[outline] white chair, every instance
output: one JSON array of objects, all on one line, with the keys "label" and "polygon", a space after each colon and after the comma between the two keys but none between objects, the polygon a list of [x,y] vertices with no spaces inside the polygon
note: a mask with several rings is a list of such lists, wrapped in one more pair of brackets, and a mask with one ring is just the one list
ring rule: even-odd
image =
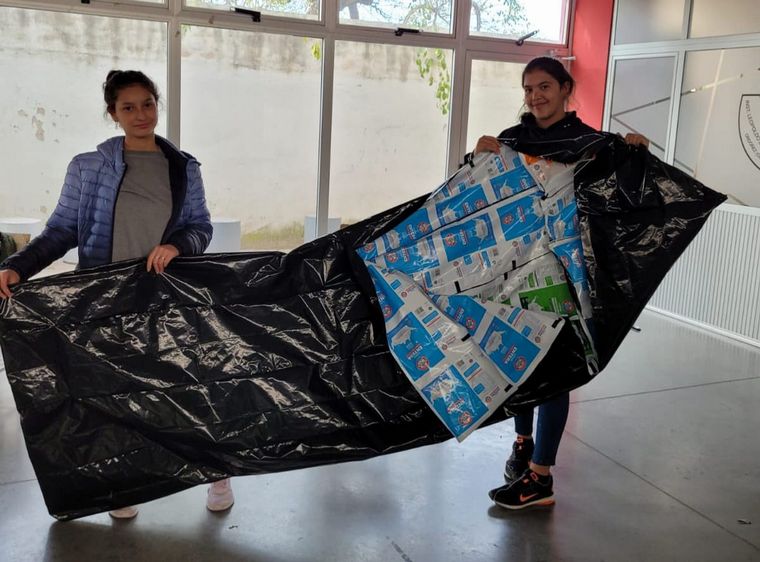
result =
[{"label": "white chair", "polygon": [[239,252],[241,249],[241,224],[239,219],[224,217],[212,218],[213,234],[212,239],[206,253],[233,252]]},{"label": "white chair", "polygon": [[[315,216],[305,216],[304,221],[304,243],[307,243],[317,238],[317,221]],[[341,217],[330,217],[328,220],[327,230],[328,228],[328,234],[339,230],[341,226]]]},{"label": "white chair", "polygon": [[0,232],[8,234],[27,234],[32,238],[41,233],[43,228],[43,222],[39,219],[24,217],[4,217],[0,219]]}]

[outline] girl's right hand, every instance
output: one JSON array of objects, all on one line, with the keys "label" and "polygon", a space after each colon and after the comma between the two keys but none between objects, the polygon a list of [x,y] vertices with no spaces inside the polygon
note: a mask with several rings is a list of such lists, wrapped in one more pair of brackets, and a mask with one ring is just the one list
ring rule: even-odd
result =
[{"label": "girl's right hand", "polygon": [[640,134],[628,133],[624,138],[624,143],[635,146],[642,146],[648,149],[650,142],[648,138]]},{"label": "girl's right hand", "polygon": [[19,283],[20,277],[16,271],[11,269],[0,270],[0,299],[10,298],[12,294],[9,288],[12,285]]},{"label": "girl's right hand", "polygon": [[498,154],[500,153],[501,145],[497,138],[490,136],[482,136],[477,142],[476,146],[472,154],[476,154],[484,152],[492,152]]}]

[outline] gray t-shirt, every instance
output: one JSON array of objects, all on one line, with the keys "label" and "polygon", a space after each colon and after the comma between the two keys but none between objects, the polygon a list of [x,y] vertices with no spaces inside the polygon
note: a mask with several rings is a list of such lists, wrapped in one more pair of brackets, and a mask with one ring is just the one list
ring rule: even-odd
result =
[{"label": "gray t-shirt", "polygon": [[171,216],[172,206],[172,197],[169,176],[168,162],[163,152],[124,151],[124,157],[127,168],[120,189],[115,209],[114,221],[112,261],[146,257],[153,248],[160,243]]}]

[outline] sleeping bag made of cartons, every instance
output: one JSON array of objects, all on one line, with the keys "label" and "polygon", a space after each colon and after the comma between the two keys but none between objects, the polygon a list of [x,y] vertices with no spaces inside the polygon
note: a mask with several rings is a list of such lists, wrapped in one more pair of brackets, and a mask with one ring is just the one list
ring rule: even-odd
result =
[{"label": "sleeping bag made of cartons", "polygon": [[[0,302],[0,344],[29,454],[50,513],[62,520],[147,501],[226,476],[280,471],[371,457],[448,439],[445,400],[472,400],[481,389],[475,383],[468,394],[460,383],[473,375],[469,360],[495,366],[481,384],[496,384],[507,408],[533,405],[586,382],[606,364],[667,271],[723,197],[644,151],[630,148],[611,135],[527,147],[534,156],[550,154],[553,162],[503,152],[503,162],[537,184],[524,189],[511,187],[481,204],[455,185],[442,197],[443,188],[284,254],[275,252],[208,255],[176,259],[162,276],[145,272],[144,262],[124,262],[32,281],[14,287],[14,299]],[[444,262],[443,268],[389,268],[387,250],[368,257],[368,249],[407,233],[422,209],[428,213],[433,252],[424,256]],[[543,211],[516,240],[525,256],[501,259],[505,237],[503,207],[529,196],[531,205],[515,205],[517,216]],[[437,344],[448,337],[443,361],[415,361],[415,319],[427,326],[432,312],[447,330],[424,330]],[[503,357],[507,335],[534,337],[542,329],[548,342],[516,365]],[[567,191],[550,203],[552,187],[546,178],[553,167],[572,170],[574,201]],[[417,363],[446,377],[416,384]],[[466,432],[471,422],[455,406],[453,419]],[[473,266],[475,258],[501,264],[490,272]],[[469,354],[448,358],[450,348],[462,347]],[[476,421],[504,419],[503,409]],[[582,267],[573,274],[568,267],[577,265],[578,250],[583,252]],[[457,174],[466,174],[481,165],[476,159]],[[573,241],[569,252],[555,251],[565,241]],[[461,279],[452,277],[450,266],[461,271]],[[519,270],[536,259],[529,274]],[[456,244],[444,245],[451,233]],[[406,306],[408,314],[392,314]],[[435,208],[444,199],[452,205]]]},{"label": "sleeping bag made of cartons", "polygon": [[575,164],[565,164],[520,154],[503,144],[499,154],[481,153],[434,192],[422,206],[394,228],[358,250],[371,275],[385,320],[390,350],[426,402],[456,437],[463,440],[495,411],[530,378],[566,325],[571,328],[586,356],[590,375],[598,372],[592,336],[593,327],[588,278],[585,269],[574,183]]}]

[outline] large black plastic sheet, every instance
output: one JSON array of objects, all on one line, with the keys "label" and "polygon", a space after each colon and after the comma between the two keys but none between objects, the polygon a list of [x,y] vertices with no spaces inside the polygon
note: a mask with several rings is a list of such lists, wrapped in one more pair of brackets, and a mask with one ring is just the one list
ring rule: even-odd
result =
[{"label": "large black plastic sheet", "polygon": [[[380,235],[422,205],[422,197],[289,252],[208,255],[177,259],[162,277],[144,272],[144,262],[127,262],[29,282],[16,287],[13,300],[0,303],[0,343],[31,460],[50,513],[62,520],[158,498],[223,476],[273,472],[360,459],[439,442],[451,437],[397,367],[388,349],[382,317],[370,279],[354,249]],[[701,227],[712,209],[724,198],[642,150],[632,149],[608,134],[569,143],[545,143],[527,150],[569,162],[596,152],[595,159],[578,168],[576,185],[601,363],[606,364],[670,266]],[[530,406],[590,380],[582,346],[569,328],[562,333],[531,378],[510,398],[507,407]]]}]

